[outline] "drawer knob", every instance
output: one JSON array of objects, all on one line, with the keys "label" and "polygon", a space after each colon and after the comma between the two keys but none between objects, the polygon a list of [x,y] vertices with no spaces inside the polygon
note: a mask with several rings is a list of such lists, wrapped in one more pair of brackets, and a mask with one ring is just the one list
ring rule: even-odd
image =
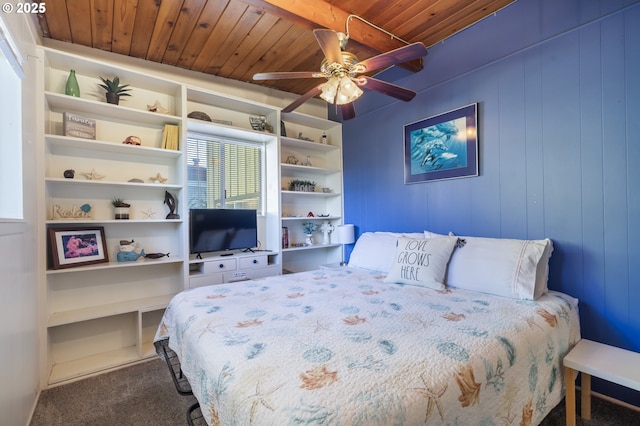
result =
[{"label": "drawer knob", "polygon": [[220,263],[222,264],[219,264],[219,268],[221,269],[224,268],[224,264]]},{"label": "drawer knob", "polygon": [[255,258],[253,261],[254,264],[257,264],[258,262],[257,258],[256,260]]}]

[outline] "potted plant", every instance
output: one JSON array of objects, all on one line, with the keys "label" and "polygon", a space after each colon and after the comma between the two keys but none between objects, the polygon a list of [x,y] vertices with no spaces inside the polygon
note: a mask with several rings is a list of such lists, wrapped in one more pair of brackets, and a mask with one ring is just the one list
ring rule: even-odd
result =
[{"label": "potted plant", "polygon": [[132,89],[126,88],[130,85],[121,85],[118,75],[111,80],[100,77],[103,83],[98,85],[106,90],[106,99],[107,103],[119,105],[119,98],[123,96],[131,96],[127,92]]},{"label": "potted plant", "polygon": [[308,245],[313,245],[313,236],[312,234],[316,231],[318,226],[317,223],[311,222],[306,222],[302,224],[303,227],[303,231],[306,236],[305,243],[303,244]]},{"label": "potted plant", "polygon": [[119,198],[113,198],[111,202],[114,207],[114,212],[115,216],[114,216],[116,220],[128,220],[130,217],[130,209],[131,205]]}]

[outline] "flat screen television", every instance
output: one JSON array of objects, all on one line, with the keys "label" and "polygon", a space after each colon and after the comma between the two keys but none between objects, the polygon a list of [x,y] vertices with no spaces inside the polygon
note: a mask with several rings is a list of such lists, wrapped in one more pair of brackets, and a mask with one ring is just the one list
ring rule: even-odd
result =
[{"label": "flat screen television", "polygon": [[257,211],[253,209],[215,209],[190,209],[189,236],[190,254],[196,254],[253,248],[258,245],[257,230]]}]

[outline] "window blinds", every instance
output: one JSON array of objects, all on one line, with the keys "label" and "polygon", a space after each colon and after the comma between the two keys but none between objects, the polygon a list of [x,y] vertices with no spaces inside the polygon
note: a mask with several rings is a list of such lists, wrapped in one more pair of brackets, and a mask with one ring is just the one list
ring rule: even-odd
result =
[{"label": "window blinds", "polygon": [[264,146],[260,144],[254,144],[203,135],[189,134],[187,140],[188,170],[187,187],[189,208],[232,208],[255,209],[260,213],[262,212],[262,186]]}]

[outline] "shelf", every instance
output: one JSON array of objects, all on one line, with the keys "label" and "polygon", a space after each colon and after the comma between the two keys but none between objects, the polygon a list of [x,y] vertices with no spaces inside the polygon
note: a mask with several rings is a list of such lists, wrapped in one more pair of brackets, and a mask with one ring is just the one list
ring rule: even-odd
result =
[{"label": "shelf", "polygon": [[341,125],[341,123],[328,120],[295,112],[288,113],[284,112],[281,115],[283,121],[324,130],[328,130]]},{"label": "shelf", "polygon": [[130,224],[134,225],[145,224],[155,224],[168,223],[179,224],[185,222],[181,219],[135,219],[121,220],[111,219],[105,220],[83,219],[67,219],[63,220],[46,220],[44,224],[51,225],[86,225],[93,226],[93,224]]},{"label": "shelf", "polygon": [[317,220],[337,220],[341,218],[340,216],[329,216],[323,217],[315,216],[313,217],[301,216],[299,217],[282,217],[281,220],[284,221],[296,221]]},{"label": "shelf", "polygon": [[51,371],[49,378],[49,383],[54,384],[112,368],[133,362],[139,359],[137,349],[134,345],[116,350],[102,353],[95,355],[86,357],[79,359],[53,365]]},{"label": "shelf", "polygon": [[296,173],[311,173],[315,174],[328,175],[341,172],[339,169],[330,169],[318,167],[310,166],[289,164],[285,163],[281,163],[281,168],[283,172]]},{"label": "shelf", "polygon": [[281,137],[281,145],[292,148],[302,148],[308,150],[318,151],[323,152],[328,152],[341,149],[340,147],[335,145],[318,143],[319,142],[309,141],[287,137]]},{"label": "shelf", "polygon": [[174,295],[165,295],[155,297],[129,301],[89,307],[75,310],[52,313],[49,317],[47,325],[48,328],[90,320],[137,312],[143,310],[147,311],[153,309],[165,309]]},{"label": "shelf", "polygon": [[194,87],[187,87],[187,101],[209,105],[218,107],[243,113],[247,115],[263,115],[267,116],[274,113],[276,110],[273,106],[253,102],[249,102],[245,99],[235,97],[230,95],[218,93]]},{"label": "shelf", "polygon": [[221,124],[192,119],[189,119],[187,125],[189,132],[199,133],[210,136],[215,136],[228,139],[249,142],[265,143],[275,141],[277,137],[276,135],[271,133],[252,130]]},{"label": "shelf", "polygon": [[151,188],[156,189],[167,189],[178,190],[182,189],[182,185],[168,184],[143,183],[135,182],[106,181],[104,180],[89,180],[71,179],[47,177],[44,181],[48,184],[59,185],[98,186],[139,188],[143,188],[147,189]]},{"label": "shelf", "polygon": [[281,193],[283,196],[306,197],[316,197],[320,198],[337,197],[342,195],[336,192],[324,193],[326,192],[316,192],[296,191],[282,190]]},{"label": "shelf", "polygon": [[341,244],[316,244],[308,246],[291,247],[282,249],[283,252],[290,252],[299,251],[310,250],[321,249],[337,247],[341,247]]},{"label": "shelf", "polygon": [[90,150],[100,152],[104,152],[121,154],[129,156],[149,157],[161,159],[175,159],[182,156],[182,152],[178,150],[171,150],[159,148],[143,146],[135,146],[121,143],[117,143],[64,136],[47,134],[45,139],[50,148],[52,153],[57,155],[58,151],[69,150]]},{"label": "shelf", "polygon": [[[72,273],[110,269],[137,267],[154,266],[161,264],[181,263],[185,260],[179,257],[165,257],[158,259],[145,259],[144,261],[120,262],[99,263],[94,265],[68,268],[53,270],[49,268],[46,272],[47,275]],[[119,222],[127,222],[121,220]]]},{"label": "shelf", "polygon": [[141,110],[120,105],[114,105],[102,102],[50,92],[45,92],[45,98],[50,107],[59,111],[72,112],[85,116],[95,116],[106,117],[137,125],[142,124],[150,124],[160,126],[167,124],[181,124],[182,120],[180,117]]}]

